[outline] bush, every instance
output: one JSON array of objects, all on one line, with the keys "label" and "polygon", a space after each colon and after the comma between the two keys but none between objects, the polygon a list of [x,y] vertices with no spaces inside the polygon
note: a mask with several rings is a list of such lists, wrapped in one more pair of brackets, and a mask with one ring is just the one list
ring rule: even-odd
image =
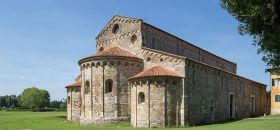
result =
[{"label": "bush", "polygon": [[41,111],[44,112],[48,112],[55,111],[55,109],[53,108],[45,108]]}]

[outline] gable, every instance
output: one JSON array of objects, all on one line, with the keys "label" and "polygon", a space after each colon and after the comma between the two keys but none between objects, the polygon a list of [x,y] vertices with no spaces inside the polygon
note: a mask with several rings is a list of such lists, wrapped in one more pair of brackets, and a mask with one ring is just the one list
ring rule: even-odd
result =
[{"label": "gable", "polygon": [[[111,35],[119,35],[124,33],[130,30],[133,30],[137,25],[141,25],[141,24],[143,20],[141,19],[128,17],[116,15],[112,17],[112,18],[105,26],[97,36],[96,38],[97,42],[99,41],[103,41],[105,39],[109,37],[114,37]],[[120,29],[120,33],[118,34],[114,34],[113,31],[112,31],[115,25],[118,25]]]}]

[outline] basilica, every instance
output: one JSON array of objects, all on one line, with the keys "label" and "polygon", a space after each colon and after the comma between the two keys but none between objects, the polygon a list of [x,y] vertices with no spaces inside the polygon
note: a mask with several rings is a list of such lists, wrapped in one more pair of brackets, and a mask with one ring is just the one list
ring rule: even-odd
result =
[{"label": "basilica", "polygon": [[96,53],[77,61],[80,68],[80,75],[76,78],[75,82],[66,86],[67,92],[67,119],[80,121],[80,125],[100,125],[123,121],[129,121],[132,126],[137,127],[156,127],[183,126],[219,122],[232,119],[240,119],[255,116],[265,115],[266,109],[266,85],[243,77],[236,74],[237,63],[227,60],[154,26],[146,22],[141,19],[115,15],[105,26],[96,37]]}]

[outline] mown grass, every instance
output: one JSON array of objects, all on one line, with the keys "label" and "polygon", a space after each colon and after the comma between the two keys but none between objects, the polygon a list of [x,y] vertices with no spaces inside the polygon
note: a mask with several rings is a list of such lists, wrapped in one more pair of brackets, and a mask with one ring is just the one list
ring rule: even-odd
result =
[{"label": "mown grass", "polygon": [[[78,122],[71,122],[65,121],[66,116],[66,112],[0,112],[0,130],[152,130],[149,128],[134,128],[130,126],[128,122],[124,122],[120,123],[97,127],[91,126],[80,126]],[[216,124],[200,126],[185,128],[153,128],[153,130],[211,130],[280,130],[280,115],[276,116],[261,117],[236,121],[225,123]]]}]

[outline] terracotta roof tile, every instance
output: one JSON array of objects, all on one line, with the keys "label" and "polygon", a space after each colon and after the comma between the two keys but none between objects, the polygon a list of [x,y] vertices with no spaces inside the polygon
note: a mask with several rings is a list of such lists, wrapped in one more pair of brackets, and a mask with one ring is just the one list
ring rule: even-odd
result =
[{"label": "terracotta roof tile", "polygon": [[105,56],[118,56],[125,57],[138,58],[138,57],[134,55],[129,52],[122,49],[118,47],[114,47],[112,48],[106,49],[103,51],[96,54],[95,57],[103,56],[107,57]]},{"label": "terracotta roof tile", "polygon": [[66,85],[66,87],[81,87],[81,83],[82,82],[79,81]]},{"label": "terracotta roof tile", "polygon": [[159,66],[154,66],[156,67],[153,67],[142,72],[141,72],[134,76],[129,79],[131,79],[143,77],[147,77],[158,76],[164,76],[179,77],[183,77],[181,76],[180,76],[174,72],[167,69],[163,67]]}]

